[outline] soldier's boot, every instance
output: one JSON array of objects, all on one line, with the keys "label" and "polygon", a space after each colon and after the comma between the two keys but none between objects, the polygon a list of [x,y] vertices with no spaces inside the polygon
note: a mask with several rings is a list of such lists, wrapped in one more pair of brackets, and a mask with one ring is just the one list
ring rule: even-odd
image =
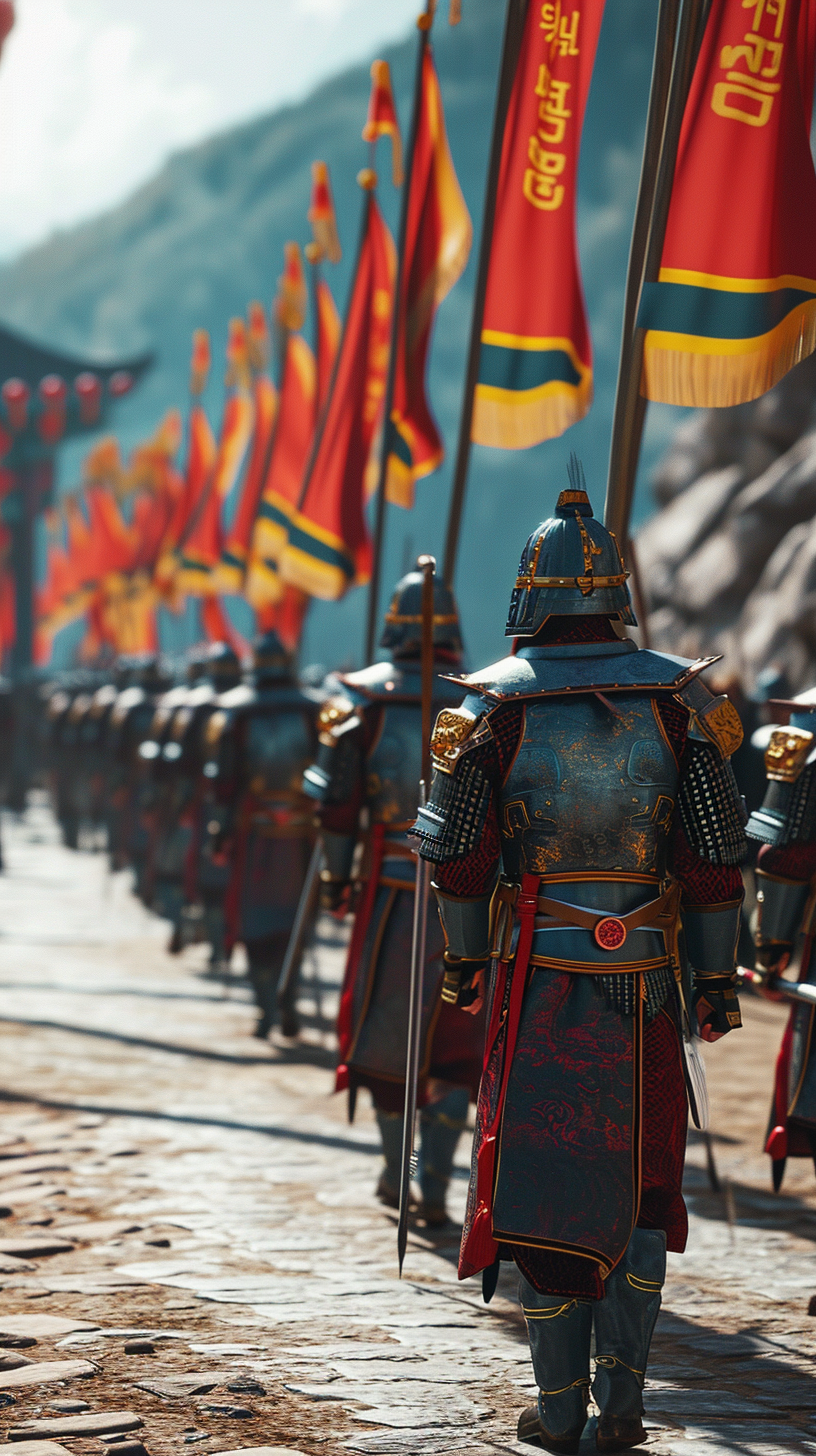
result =
[{"label": "soldier's boot", "polygon": [[402,1156],[403,1124],[403,1114],[385,1111],[375,1105],[375,1113],[381,1139],[381,1144],[385,1165],[377,1184],[376,1195],[380,1202],[390,1208],[399,1208],[399,1202]]},{"label": "soldier's boot", "polygon": [[422,1201],[417,1211],[427,1225],[433,1228],[443,1227],[448,1221],[446,1206],[446,1194],[452,1171],[456,1148],[460,1137],[467,1124],[469,1093],[467,1087],[452,1087],[440,1099],[427,1103],[420,1113],[420,1149],[418,1165],[418,1179],[422,1195]]},{"label": "soldier's boot", "polygon": [[597,1435],[597,1450],[605,1452],[627,1449],[644,1441],[647,1436],[642,1423],[643,1407],[642,1394],[650,1345],[661,1302],[661,1292],[666,1270],[666,1238],[662,1231],[635,1228],[623,1258],[606,1280],[605,1297],[594,1306],[596,1369],[592,1392],[600,1411]]},{"label": "soldier's boot", "polygon": [[264,941],[246,940],[245,945],[248,967],[248,974],[259,1016],[254,1033],[257,1038],[266,1039],[274,1024],[275,1018],[275,1007],[274,1003],[275,989],[274,984],[270,985],[271,970],[264,952]]},{"label": "soldier's boot", "polygon": [[539,1293],[523,1275],[520,1281],[519,1296],[527,1323],[534,1375],[539,1388],[538,1402],[523,1411],[519,1419],[517,1434],[519,1440],[563,1456],[575,1456],[586,1421],[590,1379],[589,1368],[593,1310],[591,1302]]}]

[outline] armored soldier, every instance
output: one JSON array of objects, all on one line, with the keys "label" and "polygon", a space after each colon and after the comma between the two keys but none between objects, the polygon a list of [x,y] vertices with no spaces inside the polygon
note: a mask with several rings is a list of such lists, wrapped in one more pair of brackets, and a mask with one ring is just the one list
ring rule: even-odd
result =
[{"label": "armored soldier", "polygon": [[[394,659],[335,679],[339,688],[320,712],[320,754],[305,778],[305,791],[319,801],[325,860],[322,890],[323,906],[336,911],[347,906],[353,881],[357,909],[342,993],[338,1027],[340,1062],[336,1087],[349,1089],[352,1109],[359,1086],[371,1089],[385,1162],[376,1193],[386,1206],[397,1207],[399,1199],[407,1027],[416,862],[408,838],[416,813],[421,765],[421,572],[413,571],[398,583],[380,643]],[[478,1080],[484,1027],[441,1001],[443,941],[437,915],[430,907],[423,993],[420,1183],[422,1198],[420,1213],[431,1227],[446,1223],[445,1196],[457,1145]],[[462,648],[458,618],[452,593],[438,579],[434,584],[434,703],[437,710],[458,696],[441,674],[458,666]],[[355,853],[361,839],[362,854],[355,867]]]},{"label": "armored soldier", "polygon": [[83,718],[80,734],[79,769],[84,787],[85,810],[89,827],[96,837],[104,831],[107,813],[105,764],[103,750],[110,716],[119,693],[125,685],[122,680],[105,682],[93,693],[89,707]]},{"label": "armored soldier", "polygon": [[44,725],[45,753],[48,766],[53,808],[60,827],[63,842],[67,847],[78,848],[79,826],[72,791],[72,778],[70,770],[70,742],[69,717],[74,699],[79,691],[68,682],[61,682],[50,689],[45,702]]},{"label": "armored soldier", "polygon": [[684,1249],[688,1224],[681,1191],[687,1120],[683,1035],[691,1015],[709,1042],[741,1024],[734,985],[745,817],[727,757],[741,739],[739,719],[726,698],[713,696],[698,679],[706,665],[639,649],[622,628],[635,622],[617,543],[593,516],[578,462],[572,462],[570,488],[524,546],[505,633],[517,640],[517,653],[463,680],[464,701],[436,721],[431,796],[418,821],[423,855],[435,864],[435,886],[446,937],[446,993],[474,1006],[487,994],[490,1005],[460,1277],[483,1270],[486,1298],[493,1292],[501,1258],[516,1260],[539,1398],[519,1419],[518,1438],[557,1452],[576,1452],[587,1414],[592,1328],[597,1356],[592,1392],[599,1407],[598,1450],[624,1449],[644,1441],[642,1389],[668,1249]]},{"label": "armored soldier", "polygon": [[144,900],[149,844],[149,825],[140,812],[140,792],[143,787],[142,761],[139,757],[139,746],[147,737],[158,697],[169,686],[154,655],[144,655],[128,662],[133,680],[117,696],[108,716],[104,747],[106,757],[108,836],[108,850],[112,868],[133,867],[136,891]]},{"label": "armored soldier", "polygon": [[[245,945],[251,979],[260,1016],[255,1034],[265,1038],[275,1023],[278,980],[315,838],[311,805],[300,789],[304,771],[313,756],[316,739],[315,722],[320,696],[298,687],[292,661],[275,632],[268,632],[255,643],[251,681],[221,695],[205,726],[205,774],[212,792],[205,804],[206,836],[201,854],[206,864],[225,873],[224,905],[227,955],[238,940]],[[298,1029],[292,1005],[282,1017],[282,1031],[291,1037]]]},{"label": "armored soldier", "polygon": [[[773,731],[765,755],[767,790],[762,807],[751,815],[746,832],[760,844],[756,870],[757,912],[755,935],[757,968],[767,981],[786,970],[798,943],[801,947],[798,981],[816,985],[816,959],[813,948],[816,920],[816,691],[812,688],[790,701],[772,703],[775,709],[784,709],[790,723]],[[813,1008],[794,1003],[778,1057],[766,1150],[772,1160],[773,1188],[780,1189],[788,1156],[816,1157],[816,1059],[812,1048]]]},{"label": "armored soldier", "polygon": [[155,710],[148,739],[140,745],[139,753],[149,773],[149,787],[145,794],[145,812],[149,812],[153,828],[147,884],[148,904],[161,916],[171,921],[173,928],[169,949],[174,953],[182,949],[182,913],[184,905],[185,875],[196,823],[196,791],[201,769],[202,736],[207,718],[215,710],[217,696],[240,684],[242,666],[232,646],[221,641],[191,656],[187,671],[187,683],[162,695]]},{"label": "armored soldier", "polygon": [[67,680],[49,695],[46,707],[46,727],[47,749],[55,811],[62,830],[63,841],[69,848],[79,848],[80,829],[88,824],[91,812],[90,783],[87,773],[83,744],[87,729],[87,721],[94,702],[96,684],[90,674],[83,672]]}]

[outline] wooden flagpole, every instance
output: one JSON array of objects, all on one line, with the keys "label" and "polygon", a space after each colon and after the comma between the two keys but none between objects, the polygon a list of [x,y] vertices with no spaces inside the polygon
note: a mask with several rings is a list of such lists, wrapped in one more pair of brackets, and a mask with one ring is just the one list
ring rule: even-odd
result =
[{"label": "wooden flagpole", "polygon": [[402,194],[397,245],[398,250],[388,371],[383,416],[378,479],[375,494],[375,513],[373,539],[372,566],[368,597],[365,642],[365,660],[368,665],[373,661],[380,595],[382,556],[385,529],[387,472],[391,438],[390,422],[396,374],[400,298],[403,284],[409,197],[415,155],[420,106],[422,97],[423,65],[437,0],[428,0],[426,10],[418,17],[417,25],[419,33],[409,137]]},{"label": "wooden flagpole", "polygon": [[494,111],[478,261],[457,446],[447,526],[443,572],[446,585],[453,586],[470,457],[473,407],[480,360],[482,321],[486,294],[504,130],[529,0],[507,0],[500,66]]},{"label": "wooden flagpole", "polygon": [[678,25],[675,16],[676,39],[667,96],[661,112],[660,91],[666,84],[666,55],[660,54],[663,43],[669,48],[672,9],[678,0],[661,0],[652,88],[640,188],[627,281],[623,336],[614,416],[604,520],[624,550],[628,544],[629,522],[647,402],[640,392],[645,331],[635,325],[643,282],[657,282],[664,242],[682,122],[694,68],[711,0],[683,0]]}]

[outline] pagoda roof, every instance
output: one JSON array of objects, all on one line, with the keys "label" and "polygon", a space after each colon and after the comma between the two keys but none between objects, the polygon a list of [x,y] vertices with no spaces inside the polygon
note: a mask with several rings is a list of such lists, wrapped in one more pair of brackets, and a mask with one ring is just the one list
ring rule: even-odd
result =
[{"label": "pagoda roof", "polygon": [[61,375],[69,384],[82,372],[93,372],[106,385],[114,374],[125,372],[132,376],[134,383],[147,371],[154,361],[154,353],[147,353],[123,359],[82,357],[39,344],[0,323],[0,385],[10,378],[21,378],[34,392],[44,376],[51,374]]},{"label": "pagoda roof", "polygon": [[[130,392],[155,361],[152,352],[117,359],[77,355],[40,344],[0,323],[0,428],[9,429],[16,440],[40,435],[52,446],[66,437],[97,428],[104,422],[110,405]],[[59,422],[50,433],[38,424],[50,386],[60,388],[61,383],[65,399]],[[16,419],[6,388],[9,384],[13,393],[22,394],[29,399]],[[84,390],[86,401],[89,383],[95,398],[92,407],[81,408],[77,397]]]}]

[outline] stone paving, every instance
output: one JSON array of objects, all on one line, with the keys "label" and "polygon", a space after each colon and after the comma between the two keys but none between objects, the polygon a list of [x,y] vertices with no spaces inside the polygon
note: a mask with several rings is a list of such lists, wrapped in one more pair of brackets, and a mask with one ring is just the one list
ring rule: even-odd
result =
[{"label": "stone paving", "polygon": [[[5,874],[0,879],[0,1418],[0,1445],[34,1440],[28,1456],[165,1455],[197,1444],[206,1452],[271,1449],[311,1453],[523,1453],[513,1436],[517,1412],[534,1394],[524,1332],[508,1269],[489,1308],[476,1283],[456,1280],[457,1230],[439,1240],[411,1231],[404,1280],[396,1280],[395,1222],[372,1197],[378,1166],[375,1127],[366,1106],[348,1126],[343,1099],[333,1096],[331,1024],[342,966],[344,931],[327,919],[303,979],[303,1042],[266,1045],[252,1039],[253,1012],[240,974],[226,986],[207,972],[201,947],[174,958],[166,954],[167,927],[142,911],[124,874],[109,875],[102,856],[64,850],[45,805],[36,803],[22,822],[4,821]],[[782,1197],[773,1196],[761,1147],[773,1060],[785,1019],[782,1008],[753,1000],[746,1004],[746,1029],[712,1051],[708,1061],[719,1193],[711,1191],[702,1141],[691,1141],[687,1186],[692,1225],[688,1254],[673,1256],[647,1390],[649,1448],[658,1456],[816,1452],[816,1321],[806,1311],[815,1286],[816,1182],[811,1165],[791,1166]],[[457,1219],[464,1208],[467,1150],[463,1144],[450,1205]]]}]

